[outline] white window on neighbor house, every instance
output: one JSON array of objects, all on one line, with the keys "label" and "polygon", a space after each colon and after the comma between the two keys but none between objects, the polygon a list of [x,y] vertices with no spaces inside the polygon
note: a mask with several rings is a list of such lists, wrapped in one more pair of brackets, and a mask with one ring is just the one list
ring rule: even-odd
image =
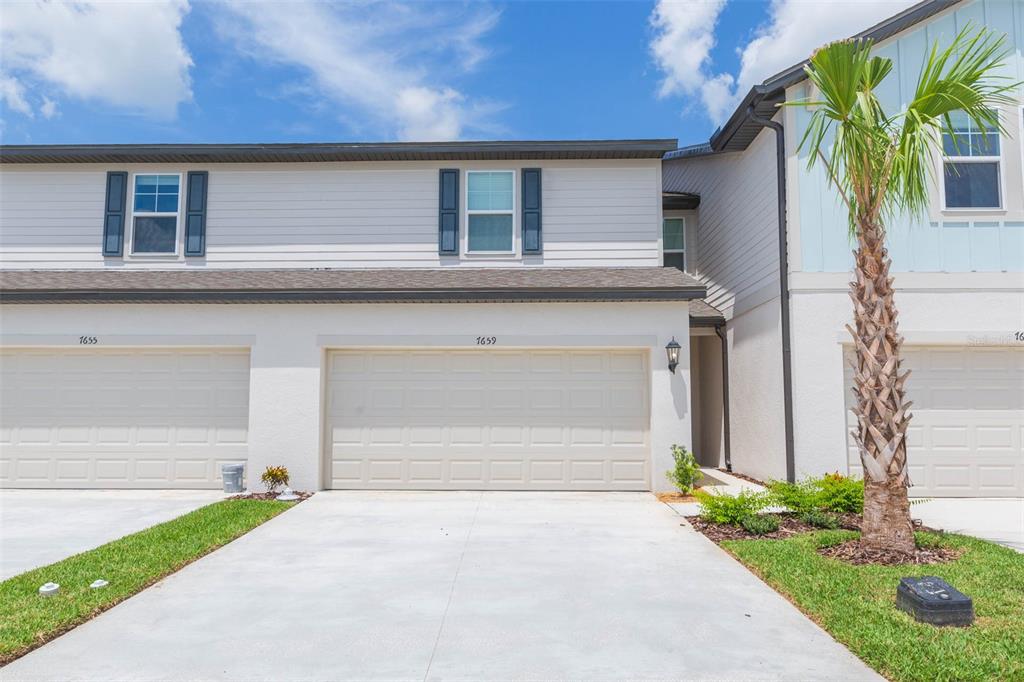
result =
[{"label": "white window on neighbor house", "polygon": [[515,175],[514,171],[467,171],[467,242],[466,249],[467,253],[514,253],[514,217]]},{"label": "white window on neighbor house", "polygon": [[663,223],[663,265],[669,267],[675,267],[681,270],[686,270],[685,231],[686,223],[684,218],[664,218]]},{"label": "white window on neighbor house", "polygon": [[181,202],[181,174],[135,174],[132,187],[132,255],[172,255],[177,253],[179,217]]},{"label": "white window on neighbor house", "polygon": [[998,209],[1002,207],[1001,174],[1001,142],[998,129],[993,127],[980,128],[963,112],[955,112],[950,116],[954,131],[943,133],[943,193],[945,209]]}]

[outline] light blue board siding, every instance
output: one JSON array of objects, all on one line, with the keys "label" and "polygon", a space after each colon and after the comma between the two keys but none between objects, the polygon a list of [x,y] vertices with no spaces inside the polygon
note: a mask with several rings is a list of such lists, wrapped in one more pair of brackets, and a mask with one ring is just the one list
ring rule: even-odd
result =
[{"label": "light blue board siding", "polygon": [[[893,270],[899,272],[1024,271],[1024,223],[995,217],[985,220],[973,215],[962,220],[948,218],[934,222],[926,216],[894,218],[888,222],[888,248],[893,261]],[[975,0],[937,18],[930,20],[877,50],[877,54],[894,60],[894,70],[879,89],[879,97],[888,110],[895,111],[913,98],[913,90],[928,52],[937,40],[940,49],[948,45],[957,32],[969,24],[986,26],[1007,33],[1006,44],[1012,53],[1000,75],[1024,81],[1024,0]],[[800,166],[798,200],[802,270],[813,272],[844,272],[851,269],[854,244],[849,237],[845,207],[830,187],[821,164],[808,171],[806,152],[799,152]],[[811,113],[803,106],[794,109],[798,140],[804,134]],[[1013,119],[1007,123],[1014,128],[1020,123]],[[1006,192],[1020,191],[1007,184]],[[1016,146],[1006,152],[1020,153]]]}]

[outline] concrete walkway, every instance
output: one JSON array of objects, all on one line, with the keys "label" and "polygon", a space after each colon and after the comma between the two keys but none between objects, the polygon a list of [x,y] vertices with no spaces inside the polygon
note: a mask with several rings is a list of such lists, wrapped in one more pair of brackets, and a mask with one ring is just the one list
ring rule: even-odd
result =
[{"label": "concrete walkway", "polygon": [[322,493],[75,630],[7,666],[2,677],[12,680],[472,680],[879,679],[872,671],[770,589],[647,493],[335,493]]},{"label": "concrete walkway", "polygon": [[0,490],[0,580],[46,565],[176,517],[225,497],[220,491],[176,491]]}]

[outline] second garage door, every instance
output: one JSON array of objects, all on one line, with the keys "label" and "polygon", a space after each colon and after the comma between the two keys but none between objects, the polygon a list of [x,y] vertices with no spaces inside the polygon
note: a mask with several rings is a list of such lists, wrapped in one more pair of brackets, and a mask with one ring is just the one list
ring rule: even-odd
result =
[{"label": "second garage door", "polygon": [[219,488],[220,464],[247,460],[249,357],[248,350],[172,348],[137,348],[97,349],[40,348],[9,350],[0,353],[0,481],[6,487],[33,488]]},{"label": "second garage door", "polygon": [[[943,496],[1024,496],[1024,349],[991,347],[907,346],[904,350],[904,368],[913,371],[906,385],[913,415],[908,432],[908,463],[914,495]],[[859,452],[849,437],[849,461],[852,472],[860,473]],[[846,389],[852,388],[852,370],[846,368]],[[847,419],[850,430],[856,422],[848,410]],[[852,399],[852,391],[847,390],[847,405]]]},{"label": "second garage door", "polygon": [[549,350],[485,351],[440,350],[436,351],[336,351],[329,353],[326,413],[329,479],[333,488],[421,489],[648,490],[649,419],[646,356],[642,351],[571,351]]}]

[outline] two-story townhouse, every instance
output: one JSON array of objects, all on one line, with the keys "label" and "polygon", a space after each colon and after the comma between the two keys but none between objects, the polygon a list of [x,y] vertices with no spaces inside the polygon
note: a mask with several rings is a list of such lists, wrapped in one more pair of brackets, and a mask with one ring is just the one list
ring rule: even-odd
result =
[{"label": "two-story townhouse", "polygon": [[[664,490],[672,443],[690,444],[689,302],[704,296],[704,286],[678,269],[663,267],[661,159],[676,140],[615,141],[346,144],[11,146],[0,147],[0,484],[10,487],[217,487],[221,463],[247,462],[250,486],[266,465],[286,465],[297,488]],[[715,313],[697,306],[701,320]]]},{"label": "two-story townhouse", "polygon": [[[728,419],[716,410],[722,354],[710,338],[692,344],[694,375],[703,416],[696,421],[695,442],[706,463],[719,463],[729,455],[736,470],[763,478],[796,478],[833,471],[859,473],[860,459],[852,438],[850,353],[852,308],[848,294],[853,249],[846,215],[820,164],[810,171],[800,143],[811,113],[806,107],[779,104],[806,100],[812,94],[801,63],[753,88],[708,144],[668,153],[663,168],[665,197],[691,196],[692,209],[665,212],[666,234],[672,219],[685,223],[688,270],[708,286],[708,302],[723,311],[728,342]],[[913,402],[908,455],[914,494],[937,496],[1024,496],[1024,143],[1024,96],[1018,102],[999,111],[1006,133],[983,135],[961,122],[959,146],[948,137],[934,160],[934,189],[928,216],[906,216],[888,224],[888,241],[904,338],[904,366],[912,370],[907,389]],[[873,40],[877,54],[893,59],[894,69],[879,94],[891,112],[908,102],[927,52],[935,42],[945,46],[965,25],[984,26],[1005,34],[1010,56],[1003,76],[1024,81],[1024,0],[927,0],[860,34]],[[731,453],[722,446],[722,430],[731,435]]]}]

